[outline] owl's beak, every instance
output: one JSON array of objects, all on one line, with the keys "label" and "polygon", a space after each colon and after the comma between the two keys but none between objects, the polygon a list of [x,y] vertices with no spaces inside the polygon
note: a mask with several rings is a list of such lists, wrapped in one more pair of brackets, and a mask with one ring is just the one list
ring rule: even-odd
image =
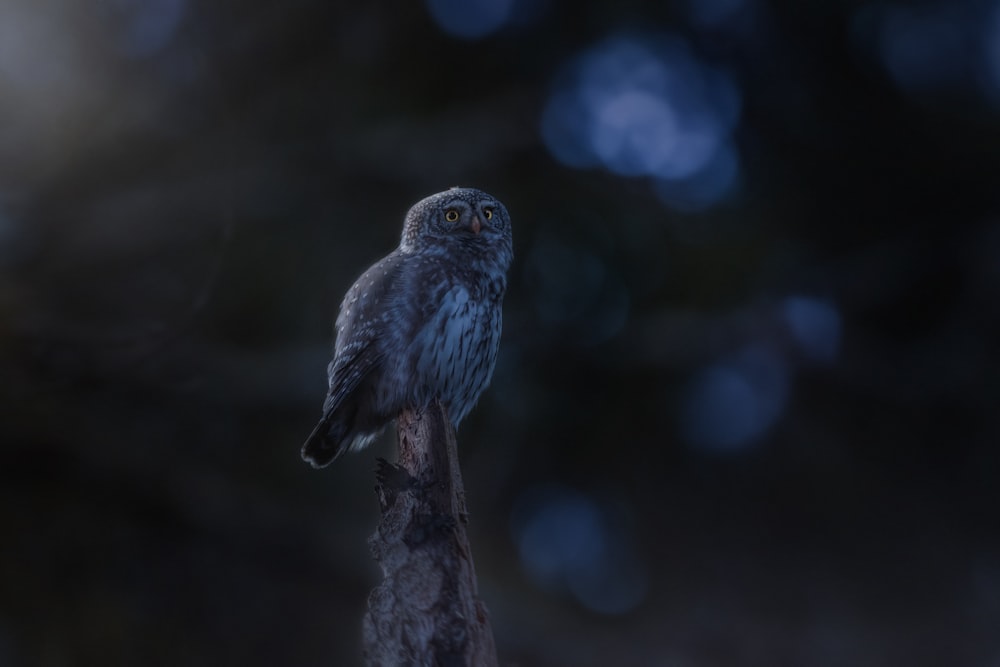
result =
[{"label": "owl's beak", "polygon": [[469,227],[471,231],[475,234],[479,234],[481,230],[482,224],[478,216],[474,216],[472,221]]}]

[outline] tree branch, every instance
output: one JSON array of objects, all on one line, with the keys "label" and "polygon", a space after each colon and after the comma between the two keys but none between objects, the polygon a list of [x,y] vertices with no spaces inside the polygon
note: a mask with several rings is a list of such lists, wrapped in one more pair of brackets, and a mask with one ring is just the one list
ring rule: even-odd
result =
[{"label": "tree branch", "polygon": [[378,528],[369,541],[374,558],[382,565],[384,580],[371,594],[363,625],[365,661],[370,666],[418,665],[497,666],[497,656],[486,607],[479,598],[475,573],[465,526],[468,519],[454,431],[442,407],[437,401],[424,412],[405,411],[398,417],[399,465],[392,465],[380,458],[375,482],[382,515]]}]

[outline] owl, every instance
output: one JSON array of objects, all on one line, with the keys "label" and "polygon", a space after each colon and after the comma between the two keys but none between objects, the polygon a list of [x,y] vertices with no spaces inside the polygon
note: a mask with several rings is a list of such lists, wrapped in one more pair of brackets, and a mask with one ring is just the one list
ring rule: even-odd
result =
[{"label": "owl", "polygon": [[345,295],[335,324],[336,334],[333,358],[328,367],[329,388],[321,419],[302,447],[302,458],[316,468],[325,467],[346,450],[358,450],[371,443],[404,408],[422,409],[439,398],[456,429],[492,380],[502,328],[501,308],[506,288],[506,277],[513,255],[510,218],[499,200],[477,189],[456,187],[420,200],[406,213],[399,247],[365,271]]}]

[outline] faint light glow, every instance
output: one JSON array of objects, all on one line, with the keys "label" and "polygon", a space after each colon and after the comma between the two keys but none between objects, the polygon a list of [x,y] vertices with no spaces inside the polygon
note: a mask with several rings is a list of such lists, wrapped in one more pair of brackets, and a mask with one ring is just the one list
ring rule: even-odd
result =
[{"label": "faint light glow", "polygon": [[589,142],[580,140],[588,134],[592,121],[589,110],[584,103],[574,92],[564,91],[557,91],[552,94],[542,114],[541,127],[543,138],[551,154],[560,162],[567,166],[575,168],[591,168],[600,166],[601,162]]},{"label": "faint light glow", "polygon": [[513,0],[512,8],[508,18],[507,25],[515,27],[525,27],[535,25],[547,15],[551,7],[551,0]]},{"label": "faint light glow", "polygon": [[541,134],[551,154],[565,165],[576,168],[602,167],[625,177],[649,177],[673,194],[662,197],[666,204],[705,208],[725,196],[738,168],[732,133],[738,118],[742,99],[728,75],[697,60],[684,40],[668,34],[657,39],[615,37],[598,44],[571,63],[553,89],[541,117]]},{"label": "faint light glow", "polygon": [[988,91],[992,96],[1000,98],[1000,2],[997,2],[991,15],[985,23],[984,40],[985,44],[984,51],[987,70],[989,74]]},{"label": "faint light glow", "polygon": [[537,585],[554,592],[568,592],[591,611],[607,614],[623,614],[635,608],[645,597],[648,586],[647,575],[634,546],[634,537],[610,510],[583,493],[560,486],[549,486],[527,492],[517,501],[512,517],[512,529],[523,567]]},{"label": "faint light glow", "polygon": [[829,363],[835,360],[840,347],[842,324],[839,312],[833,304],[825,300],[809,297],[794,296],[786,299],[783,304],[783,313],[784,319],[793,337],[805,355],[811,360],[823,363]]},{"label": "faint light glow", "polygon": [[540,320],[549,327],[570,331],[574,342],[583,345],[597,344],[615,335],[624,327],[629,311],[629,294],[622,279],[608,267],[602,259],[589,249],[565,244],[552,233],[543,232],[530,250],[525,265],[525,278],[530,285],[534,306]]},{"label": "faint light glow", "polygon": [[732,358],[716,364],[699,373],[688,388],[682,407],[681,422],[682,434],[686,441],[697,447],[716,452],[739,451],[754,443],[779,419],[786,405],[790,387],[790,371],[786,362],[774,349],[759,345],[750,345]]},{"label": "faint light glow", "polygon": [[662,201],[674,209],[683,212],[698,212],[706,209],[720,201],[735,188],[739,173],[738,157],[735,150],[730,146],[726,146],[716,153],[711,161],[702,169],[690,177],[680,180],[658,180],[654,189]]},{"label": "faint light glow", "polygon": [[905,7],[893,7],[888,9],[883,17],[880,33],[880,50],[883,61],[892,78],[904,89],[915,90],[946,87],[961,79],[964,65],[966,42],[959,15],[942,7],[917,9]]},{"label": "faint light glow", "polygon": [[702,27],[716,27],[730,20],[742,11],[748,5],[748,0],[687,0],[687,10],[689,15],[696,24]]},{"label": "faint light glow", "polygon": [[863,7],[854,16],[852,22],[852,38],[856,47],[879,63],[899,89],[910,94],[927,97],[938,93],[970,92],[995,97],[1000,93],[1000,79],[995,64],[1000,58],[1000,47],[995,45],[1000,38],[1000,2],[991,7],[984,3],[938,1],[918,4],[874,4]]},{"label": "faint light glow", "polygon": [[506,24],[511,15],[515,0],[427,0],[428,9],[432,17],[442,30],[456,37],[467,39],[479,39],[497,31]]},{"label": "faint light glow", "polygon": [[0,91],[0,99],[6,103],[16,103],[12,98],[26,94],[54,94],[66,89],[85,88],[87,84],[80,80],[86,78],[81,56],[81,36],[68,34],[68,27],[61,20],[25,3],[0,3],[0,73],[4,84]]},{"label": "faint light glow", "polygon": [[185,12],[185,0],[119,0],[115,6],[124,18],[123,30],[120,36],[120,48],[125,55],[140,58],[149,56],[163,49],[172,39]]},{"label": "faint light glow", "polygon": [[637,176],[652,173],[661,166],[668,168],[673,164],[690,170],[689,161],[671,158],[677,146],[679,136],[676,114],[672,108],[661,99],[646,92],[627,91],[617,96],[611,96],[601,99],[594,105],[595,125],[591,145],[598,158],[612,171],[627,176]]},{"label": "faint light glow", "polygon": [[100,37],[85,18],[93,10],[84,8],[83,3],[63,3],[61,11],[53,11],[51,3],[25,1],[0,3],[0,153],[18,156],[18,173],[7,175],[4,186],[11,187],[19,179],[30,174],[36,177],[45,170],[53,168],[79,148],[81,127],[86,127],[97,112],[107,115],[107,96],[114,76],[95,43]]}]

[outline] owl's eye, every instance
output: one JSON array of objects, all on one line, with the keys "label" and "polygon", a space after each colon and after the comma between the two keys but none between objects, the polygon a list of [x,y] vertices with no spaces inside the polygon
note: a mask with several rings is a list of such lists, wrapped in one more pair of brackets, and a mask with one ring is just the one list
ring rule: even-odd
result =
[{"label": "owl's eye", "polygon": [[491,220],[493,217],[494,213],[494,209],[492,207],[488,207],[484,209],[484,216],[486,220]]},{"label": "owl's eye", "polygon": [[445,219],[449,222],[456,222],[459,218],[459,213],[455,208],[450,209],[446,210],[445,215]]}]

